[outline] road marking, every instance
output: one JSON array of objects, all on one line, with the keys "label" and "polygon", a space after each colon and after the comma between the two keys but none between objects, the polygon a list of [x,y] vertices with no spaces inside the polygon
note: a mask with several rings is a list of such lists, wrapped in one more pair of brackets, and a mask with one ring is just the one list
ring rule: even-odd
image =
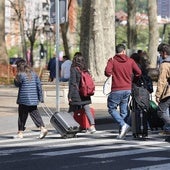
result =
[{"label": "road marking", "polygon": [[[104,153],[101,154],[87,155],[81,157],[99,158],[105,158],[119,156],[123,156],[123,154],[127,155],[132,154],[136,154],[152,152],[161,151],[167,149],[166,147],[152,147],[153,143],[149,143],[151,142],[147,143],[147,146],[145,146],[142,144],[138,146],[134,144],[126,144],[124,143],[117,145],[114,144],[109,146],[102,146],[87,148],[83,148],[73,149],[61,151],[55,151],[43,152],[34,154],[32,155],[45,156],[54,156],[70,154],[89,152],[102,150],[115,149],[122,148],[120,149],[127,148],[141,148],[143,149],[138,149],[130,151],[123,151],[107,153],[106,154]],[[156,143],[158,144],[158,142],[154,142]],[[166,146],[169,147],[170,147],[170,146]],[[146,145],[146,143],[144,144]],[[96,145],[96,142],[95,143]]]},{"label": "road marking", "polygon": [[165,164],[151,166],[141,167],[137,168],[127,169],[125,170],[169,170],[170,168],[170,163]]},{"label": "road marking", "polygon": [[[65,139],[61,138],[59,134],[51,133],[48,134],[47,138],[40,140],[39,139],[35,140],[31,135],[35,135],[39,134],[39,132],[33,132],[24,134],[27,136],[31,136],[31,138],[27,137],[23,139],[12,139],[4,140],[0,141],[1,148],[5,148],[0,152],[0,156],[10,155],[10,154],[26,152],[37,151],[44,151],[35,155],[39,155],[50,156],[61,154],[60,155],[64,152],[68,154],[72,154],[74,152],[71,150],[65,150],[65,147],[72,147],[77,146],[82,147],[77,150],[74,149],[76,153],[80,153],[82,152],[81,148],[84,146],[88,146],[91,149],[87,148],[86,152],[99,150],[110,149],[126,148],[130,147],[139,148],[144,148],[146,144],[148,146],[152,145],[156,146],[166,146],[167,144],[166,142],[158,141],[143,141],[129,140],[131,141],[119,140],[113,138],[113,134],[107,132],[99,131],[98,130],[97,135],[98,136],[87,134],[80,134],[79,133],[78,138],[73,138]],[[62,148],[64,149],[63,152],[56,151],[51,153],[52,152],[47,152],[45,151],[52,148],[55,148],[56,150]],[[104,144],[108,146],[103,146],[101,147],[95,145],[102,145]],[[83,148],[83,152],[85,152],[85,148]],[[28,146],[34,146],[32,147],[27,148],[29,147]],[[13,147],[10,150],[9,147]],[[102,137],[99,139],[97,138]],[[105,138],[108,137],[110,138]],[[7,148],[9,149],[4,149]]]},{"label": "road marking", "polygon": [[[94,151],[105,150],[110,149],[108,150],[113,149],[115,149],[119,146],[99,146],[97,147],[90,147],[86,148],[72,149],[60,151],[47,152],[41,153],[32,154],[32,155],[43,156],[54,156],[65,155],[79,153],[90,152]],[[134,147],[134,145],[122,145],[119,147],[124,148]]]},{"label": "road marking", "polygon": [[169,148],[170,148],[170,146],[166,146],[168,147],[166,148],[164,147],[151,147],[153,146],[147,147],[146,145],[146,148],[142,149],[137,149],[125,151],[112,152],[99,154],[87,155],[81,157],[92,158],[101,158],[101,159],[105,158],[109,158],[121,156],[131,155],[145,153],[154,152],[168,150],[166,149]]},{"label": "road marking", "polygon": [[[61,136],[58,134],[53,134],[49,135],[50,139],[48,137],[42,140],[38,139],[37,140],[30,138],[16,139],[12,139],[6,140],[0,143],[2,149],[8,147],[6,148],[13,147],[11,148],[18,147],[14,149],[7,149],[1,150],[0,155],[1,156],[7,155],[15,153],[27,152],[43,150],[47,150],[53,148],[57,149],[61,148],[77,146],[81,146],[80,147],[85,145],[90,147],[91,146],[96,145],[100,145],[104,143],[107,145],[110,144],[112,144],[114,140],[113,141],[108,138],[106,139],[101,139],[96,141],[96,139],[95,137],[91,135],[87,136],[84,134],[79,134],[81,135],[77,138],[71,138],[65,139],[61,138],[57,138],[57,137]],[[124,141],[116,141],[119,143],[123,142],[124,144]],[[34,146],[30,148],[27,147],[29,146]],[[56,139],[53,139],[54,136]],[[82,137],[80,136],[82,135]],[[99,133],[100,135],[100,132]],[[30,136],[30,133],[29,134]],[[23,148],[20,148],[21,147]]]},{"label": "road marking", "polygon": [[166,160],[170,159],[170,158],[166,157],[145,157],[141,158],[136,158],[131,160],[135,160],[148,161],[153,161],[151,162],[155,161],[159,161]]}]

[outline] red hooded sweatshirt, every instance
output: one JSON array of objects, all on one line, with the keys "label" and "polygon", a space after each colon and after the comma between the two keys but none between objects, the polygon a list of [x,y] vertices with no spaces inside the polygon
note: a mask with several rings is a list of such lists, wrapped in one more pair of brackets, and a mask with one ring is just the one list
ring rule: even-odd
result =
[{"label": "red hooded sweatshirt", "polygon": [[132,82],[134,78],[139,78],[142,73],[141,70],[135,62],[135,61],[124,54],[119,54],[121,55],[116,55],[108,60],[105,70],[105,76],[110,77],[108,76],[112,75],[112,91],[125,90],[131,90],[132,86]]}]

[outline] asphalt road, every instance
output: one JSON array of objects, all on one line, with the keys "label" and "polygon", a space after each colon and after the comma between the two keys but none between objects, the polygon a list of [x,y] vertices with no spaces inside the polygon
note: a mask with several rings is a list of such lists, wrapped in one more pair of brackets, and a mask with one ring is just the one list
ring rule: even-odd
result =
[{"label": "asphalt road", "polygon": [[[42,140],[38,139],[39,131],[34,125],[31,119],[29,117],[27,124],[27,128],[24,134],[24,139],[15,139],[17,128],[17,106],[15,102],[16,100],[16,91],[11,91],[1,88],[0,91],[0,145],[0,169],[5,170],[62,170],[66,169],[73,170],[79,169],[83,170],[87,169],[92,170],[125,170],[129,169],[134,170],[151,170],[155,169],[168,170],[170,169],[170,143],[165,141],[165,136],[159,135],[159,131],[149,131],[149,134],[147,138],[137,140],[132,137],[132,132],[129,132],[125,140],[120,140],[116,139],[118,132],[118,126],[116,125],[108,114],[104,106],[100,104],[93,105],[96,109],[96,127],[97,131],[95,134],[83,133],[78,133],[76,138],[63,139],[51,125],[49,121],[49,117],[44,114],[41,107],[39,107],[45,123],[48,128],[49,132],[46,138]],[[48,101],[47,104],[51,109],[55,111],[55,107],[51,105],[53,101]],[[67,107],[66,106],[61,109],[66,111]]]},{"label": "asphalt road", "polygon": [[90,170],[125,170],[129,169],[134,170],[159,170],[157,169],[165,170],[169,170],[170,166],[170,144],[164,141],[164,137],[158,135],[158,132],[149,132],[149,136],[145,139],[136,140],[132,138],[131,132],[129,132],[125,140],[117,140],[116,137],[118,134],[118,128],[113,124],[108,123],[106,124],[100,124],[96,126],[97,131],[95,134],[83,133],[78,133],[76,138],[64,139],[52,128],[50,128],[47,137],[42,140],[37,139],[39,132],[36,128],[32,128],[26,131],[23,139],[13,139],[13,133],[0,134],[0,169],[7,170],[66,170],[64,169],[74,170],[78,169],[85,170],[89,169]]}]

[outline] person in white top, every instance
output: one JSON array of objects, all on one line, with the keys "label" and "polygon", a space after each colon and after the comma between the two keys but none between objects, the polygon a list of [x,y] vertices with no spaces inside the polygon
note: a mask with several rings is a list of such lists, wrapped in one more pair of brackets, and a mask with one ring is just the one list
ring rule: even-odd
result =
[{"label": "person in white top", "polygon": [[60,80],[61,82],[65,82],[69,81],[70,75],[70,69],[72,62],[69,57],[65,55],[64,57],[63,55],[63,62],[61,66],[61,76]]}]

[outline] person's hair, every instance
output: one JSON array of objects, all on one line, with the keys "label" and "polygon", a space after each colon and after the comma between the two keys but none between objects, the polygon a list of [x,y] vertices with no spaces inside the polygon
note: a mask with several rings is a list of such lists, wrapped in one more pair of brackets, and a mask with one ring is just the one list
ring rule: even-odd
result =
[{"label": "person's hair", "polygon": [[24,70],[29,80],[31,80],[32,76],[31,77],[32,68],[30,66],[26,65],[25,66]]},{"label": "person's hair", "polygon": [[131,58],[137,63],[139,64],[140,62],[140,57],[138,53],[134,53],[129,57]]},{"label": "person's hair", "polygon": [[116,47],[116,53],[120,53],[127,48],[125,46],[124,44],[118,44]]},{"label": "person's hair", "polygon": [[68,60],[70,59],[70,57],[66,55],[65,56],[64,54],[63,59]]},{"label": "person's hair", "polygon": [[82,53],[80,52],[75,52],[74,56],[78,55],[82,55]]},{"label": "person's hair", "polygon": [[30,66],[28,65],[27,64],[25,60],[23,59],[21,59],[16,62],[18,74],[22,73],[26,73],[27,76],[30,81],[31,79],[31,74],[32,70]]},{"label": "person's hair", "polygon": [[144,52],[142,50],[138,50],[137,53],[140,54]]},{"label": "person's hair", "polygon": [[81,71],[82,70],[87,70],[87,68],[85,58],[80,54],[82,53],[77,53],[76,56],[75,54],[72,62],[72,66],[70,67],[79,67]]},{"label": "person's hair", "polygon": [[24,59],[20,59],[16,61],[16,64],[18,72],[24,72],[25,71],[25,67],[27,63],[26,62]]},{"label": "person's hair", "polygon": [[158,52],[166,52],[167,55],[170,55],[170,45],[168,44],[163,43],[159,45],[157,49]]},{"label": "person's hair", "polygon": [[20,65],[26,65],[26,61],[24,59],[20,58],[21,59],[18,59],[15,63],[18,68]]}]

